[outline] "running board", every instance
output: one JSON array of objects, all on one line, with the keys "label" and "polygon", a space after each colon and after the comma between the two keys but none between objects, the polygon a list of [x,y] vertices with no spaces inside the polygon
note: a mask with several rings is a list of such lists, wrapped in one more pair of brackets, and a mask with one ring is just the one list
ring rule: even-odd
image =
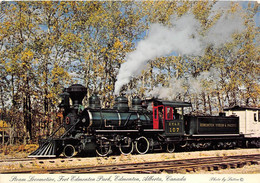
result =
[{"label": "running board", "polygon": [[231,136],[240,136],[240,134],[194,134],[196,135],[192,135],[190,136],[199,137],[216,137],[214,136],[218,137]]}]

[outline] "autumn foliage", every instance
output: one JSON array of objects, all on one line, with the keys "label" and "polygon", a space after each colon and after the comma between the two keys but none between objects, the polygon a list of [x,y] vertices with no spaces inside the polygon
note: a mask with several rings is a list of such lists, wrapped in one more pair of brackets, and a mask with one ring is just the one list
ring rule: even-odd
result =
[{"label": "autumn foliage", "polygon": [[[51,134],[62,122],[62,118],[57,107],[62,89],[74,83],[80,83],[88,88],[88,93],[84,103],[87,104],[88,97],[94,92],[98,93],[104,105],[108,103],[111,107],[114,96],[115,85],[121,64],[125,62],[126,55],[134,50],[138,42],[147,36],[151,24],[156,23],[171,27],[171,16],[181,17],[188,12],[193,14],[200,23],[202,30],[201,35],[218,21],[221,14],[217,13],[208,21],[216,1],[169,1],[165,2],[159,1],[43,1],[0,2],[0,102],[1,118],[11,125],[9,133],[11,137],[8,143],[36,141]],[[244,21],[245,29],[242,33],[232,35],[232,41],[216,49],[207,46],[204,56],[193,57],[178,55],[168,55],[149,61],[146,67],[138,77],[134,77],[121,89],[130,97],[137,94],[141,97],[147,97],[154,87],[168,87],[188,75],[198,80],[203,72],[217,70],[218,74],[218,80],[212,79],[200,79],[202,90],[196,93],[191,90],[190,86],[182,82],[181,86],[184,90],[172,99],[184,100],[193,103],[193,109],[202,113],[215,114],[222,111],[224,107],[235,105],[259,106],[260,85],[259,80],[259,28],[255,23],[254,18],[258,8],[258,4],[249,3],[246,8],[235,2],[231,2],[228,10],[232,13],[239,12]]]}]

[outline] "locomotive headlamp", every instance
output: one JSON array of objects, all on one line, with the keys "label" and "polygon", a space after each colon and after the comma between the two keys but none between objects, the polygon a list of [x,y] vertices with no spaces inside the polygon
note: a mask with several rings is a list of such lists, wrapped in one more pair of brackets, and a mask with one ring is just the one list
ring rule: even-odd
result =
[{"label": "locomotive headlamp", "polygon": [[86,118],[83,118],[82,121],[82,123],[85,123],[86,122]]}]

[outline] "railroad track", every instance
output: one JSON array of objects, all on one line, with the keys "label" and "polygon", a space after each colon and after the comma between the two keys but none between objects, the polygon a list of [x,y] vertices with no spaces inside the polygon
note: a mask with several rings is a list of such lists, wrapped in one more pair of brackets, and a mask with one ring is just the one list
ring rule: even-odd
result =
[{"label": "railroad track", "polygon": [[40,173],[57,174],[55,173],[62,174],[64,173],[69,174],[75,174],[86,173],[93,174],[91,173],[98,174],[110,174],[129,173],[133,173],[137,174],[140,173],[144,174],[148,174],[152,173],[153,174],[165,172],[168,173],[179,173],[194,172],[200,170],[206,170],[210,171],[214,170],[234,168],[241,168],[246,165],[260,164],[260,154],[255,154],[251,155],[227,156],[221,157],[201,158],[180,160],[162,161],[151,162],[143,163],[137,163],[125,164],[111,165],[91,167],[83,167],[85,166],[77,167],[56,168],[44,169],[31,169],[21,170],[3,171],[0,173],[6,174],[13,173],[11,174],[18,173]]},{"label": "railroad track", "polygon": [[18,162],[23,161],[32,161],[37,159],[35,158],[9,158],[7,159],[0,159],[0,163],[5,162],[15,162],[20,161]]}]

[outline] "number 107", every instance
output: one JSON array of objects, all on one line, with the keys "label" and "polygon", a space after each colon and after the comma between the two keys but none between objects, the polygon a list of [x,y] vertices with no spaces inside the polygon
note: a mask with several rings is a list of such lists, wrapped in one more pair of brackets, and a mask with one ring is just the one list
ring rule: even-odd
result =
[{"label": "number 107", "polygon": [[171,133],[175,133],[179,132],[179,128],[169,128],[169,132]]}]

